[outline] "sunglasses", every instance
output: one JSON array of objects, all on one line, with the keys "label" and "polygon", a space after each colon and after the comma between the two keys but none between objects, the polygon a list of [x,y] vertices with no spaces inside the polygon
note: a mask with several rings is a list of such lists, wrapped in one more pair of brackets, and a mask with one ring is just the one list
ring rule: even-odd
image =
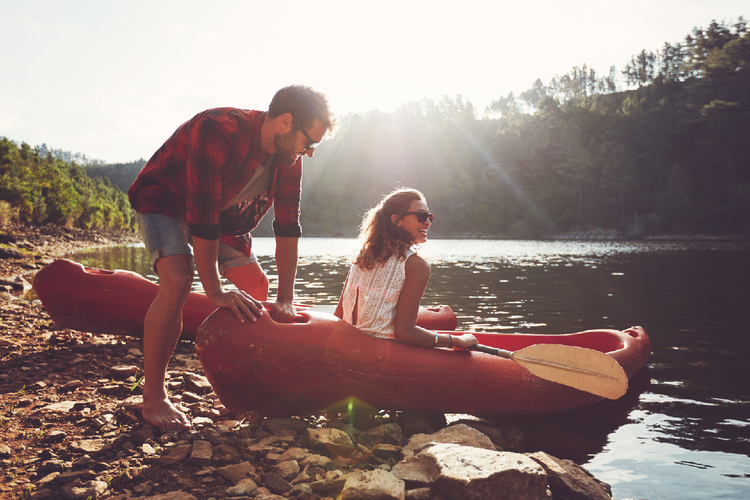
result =
[{"label": "sunglasses", "polygon": [[320,142],[314,142],[309,135],[302,126],[300,123],[299,128],[300,130],[303,134],[309,143],[309,144],[305,149],[305,151],[316,148],[320,145]]},{"label": "sunglasses", "polygon": [[413,214],[417,216],[418,222],[423,224],[424,223],[428,220],[432,223],[434,216],[433,214],[428,212],[422,211],[417,211],[413,212],[408,212],[404,213],[404,217],[405,216]]}]

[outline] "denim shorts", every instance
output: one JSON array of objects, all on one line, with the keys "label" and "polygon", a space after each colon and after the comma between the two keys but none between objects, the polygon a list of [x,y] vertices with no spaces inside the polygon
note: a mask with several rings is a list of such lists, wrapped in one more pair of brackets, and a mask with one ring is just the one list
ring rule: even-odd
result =
[{"label": "denim shorts", "polygon": [[[145,214],[137,213],[141,235],[154,267],[158,259],[165,256],[184,254],[192,255],[192,250],[190,244],[192,240],[185,218],[175,219],[164,215],[151,213]],[[254,253],[249,256],[219,241],[218,257],[219,271],[223,277],[226,270],[235,267],[256,263],[257,259]]]}]

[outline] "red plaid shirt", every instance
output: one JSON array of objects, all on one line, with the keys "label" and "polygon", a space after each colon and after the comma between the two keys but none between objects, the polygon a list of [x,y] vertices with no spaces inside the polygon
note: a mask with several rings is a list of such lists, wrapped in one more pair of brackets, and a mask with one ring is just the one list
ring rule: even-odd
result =
[{"label": "red plaid shirt", "polygon": [[277,236],[301,237],[300,207],[302,168],[301,157],[291,168],[275,157],[269,188],[255,198],[220,212],[221,207],[233,200],[250,180],[258,167],[268,157],[260,149],[260,132],[266,112],[228,108],[214,108],[200,113],[180,126],[145,165],[128,192],[131,205],[139,213],[157,213],[176,218],[184,215],[192,235],[206,239],[218,239],[249,255],[251,247],[250,233],[274,204],[274,231]]}]

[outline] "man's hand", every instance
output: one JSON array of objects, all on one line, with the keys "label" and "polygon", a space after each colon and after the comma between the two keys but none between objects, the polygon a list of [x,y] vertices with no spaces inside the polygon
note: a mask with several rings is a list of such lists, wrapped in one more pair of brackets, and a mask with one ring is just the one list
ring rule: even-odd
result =
[{"label": "man's hand", "polygon": [[296,310],[292,302],[286,301],[277,301],[273,302],[270,311],[271,317],[276,321],[282,323],[288,323],[293,321],[297,315]]},{"label": "man's hand", "polygon": [[218,307],[223,307],[231,309],[239,321],[243,324],[246,316],[252,322],[256,322],[258,317],[264,314],[263,304],[245,292],[241,291],[220,291],[219,293],[208,297],[212,304]]}]

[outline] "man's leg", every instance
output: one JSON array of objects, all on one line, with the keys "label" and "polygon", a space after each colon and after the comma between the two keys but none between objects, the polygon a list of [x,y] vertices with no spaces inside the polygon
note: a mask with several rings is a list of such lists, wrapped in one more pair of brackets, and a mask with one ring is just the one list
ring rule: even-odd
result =
[{"label": "man's leg", "polygon": [[252,263],[236,267],[231,267],[225,270],[224,274],[227,280],[234,284],[238,289],[244,291],[257,300],[268,301],[269,282],[267,277],[257,261]]},{"label": "man's leg", "polygon": [[144,324],[144,362],[145,380],[143,394],[143,407],[142,414],[145,420],[156,427],[174,429],[187,429],[191,427],[188,418],[169,401],[165,385],[166,370],[182,329],[182,310],[191,288],[194,273],[191,255],[179,254],[160,258],[157,262],[157,272],[159,276],[159,287],[157,296],[147,312]]}]

